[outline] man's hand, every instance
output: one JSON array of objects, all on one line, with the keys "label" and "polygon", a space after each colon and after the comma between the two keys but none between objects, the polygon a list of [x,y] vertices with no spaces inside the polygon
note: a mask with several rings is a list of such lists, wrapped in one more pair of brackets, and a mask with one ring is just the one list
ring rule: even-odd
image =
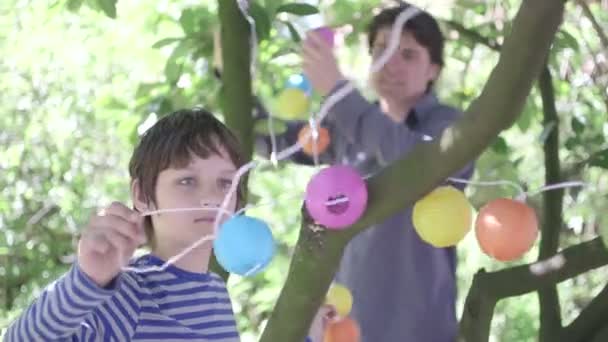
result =
[{"label": "man's hand", "polygon": [[303,69],[304,73],[311,83],[314,89],[323,96],[327,96],[332,89],[334,88],[338,81],[344,78],[343,74],[340,72],[332,47],[317,31],[309,31],[304,39],[302,47],[302,51]]}]

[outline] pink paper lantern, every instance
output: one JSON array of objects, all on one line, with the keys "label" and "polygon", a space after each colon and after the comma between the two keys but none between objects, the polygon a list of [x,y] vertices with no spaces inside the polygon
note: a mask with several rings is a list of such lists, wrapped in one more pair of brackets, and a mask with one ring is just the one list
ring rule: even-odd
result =
[{"label": "pink paper lantern", "polygon": [[329,45],[333,47],[334,45],[334,33],[332,29],[328,27],[323,26],[315,29],[313,30],[318,33],[327,41]]},{"label": "pink paper lantern", "polygon": [[322,170],[313,177],[307,186],[305,200],[305,205],[312,218],[317,222],[331,229],[342,229],[349,226],[357,221],[364,212],[366,207],[368,194],[366,184],[357,171],[353,167],[342,165],[337,165],[326,168]]}]

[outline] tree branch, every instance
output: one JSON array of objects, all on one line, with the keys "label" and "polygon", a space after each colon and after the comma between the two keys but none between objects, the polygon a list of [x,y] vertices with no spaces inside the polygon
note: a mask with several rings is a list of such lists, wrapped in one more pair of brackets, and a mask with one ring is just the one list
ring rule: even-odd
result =
[{"label": "tree branch", "polygon": [[[567,248],[550,258],[538,262],[489,273],[482,271],[478,272],[474,278],[473,284],[465,302],[465,307],[461,324],[461,338],[468,342],[479,342],[488,340],[489,333],[494,307],[499,300],[510,297],[522,295],[542,288],[546,288],[594,269],[608,264],[608,251],[603,244],[601,237]],[[572,341],[569,339],[557,339],[565,341]]]},{"label": "tree branch", "polygon": [[514,22],[512,33],[506,40],[500,58],[480,96],[473,102],[461,119],[432,142],[418,145],[404,158],[396,162],[368,180],[369,205],[363,217],[353,226],[338,232],[330,231],[322,233],[318,239],[309,239],[310,229],[303,227],[290,267],[289,274],[273,313],[261,338],[262,342],[289,341],[301,341],[305,338],[306,327],[293,327],[295,322],[310,323],[337,269],[344,247],[353,236],[376,223],[380,222],[414,202],[479,155],[494,139],[500,132],[513,124],[521,112],[534,81],[538,76],[563,16],[564,4],[561,0],[523,1]]},{"label": "tree branch", "polygon": [[608,285],[606,285],[602,291],[592,300],[571,324],[564,328],[560,340],[574,342],[579,342],[590,341],[600,328],[606,325],[605,318],[608,313]]},{"label": "tree branch", "polygon": [[582,9],[584,14],[591,23],[599,38],[605,50],[608,50],[608,36],[603,30],[596,19],[587,3],[583,0],[578,0],[578,4],[580,5]]},{"label": "tree branch", "polygon": [[466,27],[460,23],[452,20],[444,20],[443,22],[451,28],[455,30],[467,38],[476,43],[479,43],[495,51],[500,51],[502,47],[499,42],[490,39],[482,35],[478,32],[473,30]]},{"label": "tree branch", "polygon": [[579,161],[572,164],[566,169],[562,173],[562,179],[566,180],[577,175],[584,167],[600,158],[605,154],[608,153],[608,148],[605,148],[592,153],[589,157]]},{"label": "tree branch", "polygon": [[[545,65],[541,73],[538,84],[540,89],[543,109],[543,127],[552,127],[543,144],[545,168],[545,184],[554,184],[561,181],[561,169],[559,155],[559,120],[555,103],[555,95],[553,82],[549,66]],[[539,254],[539,261],[557,253],[559,245],[559,238],[563,223],[562,211],[563,203],[563,189],[543,192],[543,202],[541,238]],[[540,308],[540,320],[539,341],[554,341],[561,328],[561,311],[557,289],[555,284],[541,289],[538,293]]]}]

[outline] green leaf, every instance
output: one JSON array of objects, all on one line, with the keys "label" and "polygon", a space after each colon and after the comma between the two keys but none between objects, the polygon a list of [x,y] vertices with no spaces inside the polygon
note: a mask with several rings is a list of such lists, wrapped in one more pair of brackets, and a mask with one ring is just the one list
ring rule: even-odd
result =
[{"label": "green leaf", "polygon": [[580,139],[576,136],[572,137],[570,137],[565,141],[564,145],[566,148],[567,149],[571,151],[581,144],[581,143]]},{"label": "green leaf", "polygon": [[283,12],[303,16],[318,14],[319,12],[318,8],[312,5],[304,3],[289,3],[280,6],[277,8],[276,13],[281,13]]},{"label": "green leaf", "polygon": [[160,48],[182,40],[184,40],[184,38],[182,37],[176,38],[178,37],[173,37],[171,38],[165,38],[160,40],[156,42],[151,46],[154,48]]},{"label": "green leaf", "polygon": [[608,169],[608,149],[606,149],[593,157],[589,165],[606,169]]},{"label": "green leaf", "polygon": [[97,0],[98,5],[109,18],[115,19],[117,16],[117,12],[116,8],[117,0]]},{"label": "green leaf", "polygon": [[168,59],[166,63],[164,71],[167,81],[171,83],[175,83],[179,78],[181,74],[181,63],[180,59],[185,56],[189,53],[191,48],[190,44],[188,40],[182,40],[176,47]]},{"label": "green leaf", "polygon": [[584,125],[580,120],[575,117],[574,116],[571,120],[571,126],[575,134],[579,135],[580,134],[584,131],[585,126]]},{"label": "green leaf", "polygon": [[299,43],[301,40],[301,36],[291,22],[285,22],[295,43]]},{"label": "green leaf", "polygon": [[68,0],[66,4],[67,8],[71,11],[76,12],[80,9],[83,3],[83,0]]},{"label": "green leaf", "polygon": [[502,154],[506,154],[509,152],[509,148],[504,138],[498,136],[495,142],[491,145],[491,149],[497,153]]},{"label": "green leaf", "polygon": [[270,17],[266,9],[256,2],[251,2],[250,13],[255,22],[256,33],[260,42],[269,38],[272,25]]},{"label": "green leaf", "polygon": [[570,33],[565,29],[562,29],[557,33],[556,38],[556,44],[562,47],[567,47],[572,49],[578,51],[580,47],[577,39]]},{"label": "green leaf", "polygon": [[530,96],[529,96],[524,107],[523,111],[520,115],[516,122],[517,127],[523,132],[525,132],[529,129],[534,117],[536,116],[539,110]]},{"label": "green leaf", "polygon": [[157,88],[164,86],[166,84],[158,82],[160,83],[140,83],[138,87],[135,96],[136,99],[139,98],[146,96],[147,97],[151,96]]},{"label": "green leaf", "polygon": [[196,18],[196,14],[194,10],[190,8],[182,11],[179,21],[182,28],[184,32],[188,35],[192,35],[197,31],[196,28],[196,22],[197,22]]}]

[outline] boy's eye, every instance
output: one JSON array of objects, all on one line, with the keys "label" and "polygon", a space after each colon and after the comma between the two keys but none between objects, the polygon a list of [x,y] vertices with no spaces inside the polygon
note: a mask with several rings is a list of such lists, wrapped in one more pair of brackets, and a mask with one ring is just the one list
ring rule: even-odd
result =
[{"label": "boy's eye", "polygon": [[180,178],[179,183],[181,185],[191,185],[195,184],[195,179],[191,177]]},{"label": "boy's eye", "polygon": [[218,179],[218,184],[221,189],[227,191],[229,190],[232,184],[232,180],[230,179],[220,179],[219,181]]}]

